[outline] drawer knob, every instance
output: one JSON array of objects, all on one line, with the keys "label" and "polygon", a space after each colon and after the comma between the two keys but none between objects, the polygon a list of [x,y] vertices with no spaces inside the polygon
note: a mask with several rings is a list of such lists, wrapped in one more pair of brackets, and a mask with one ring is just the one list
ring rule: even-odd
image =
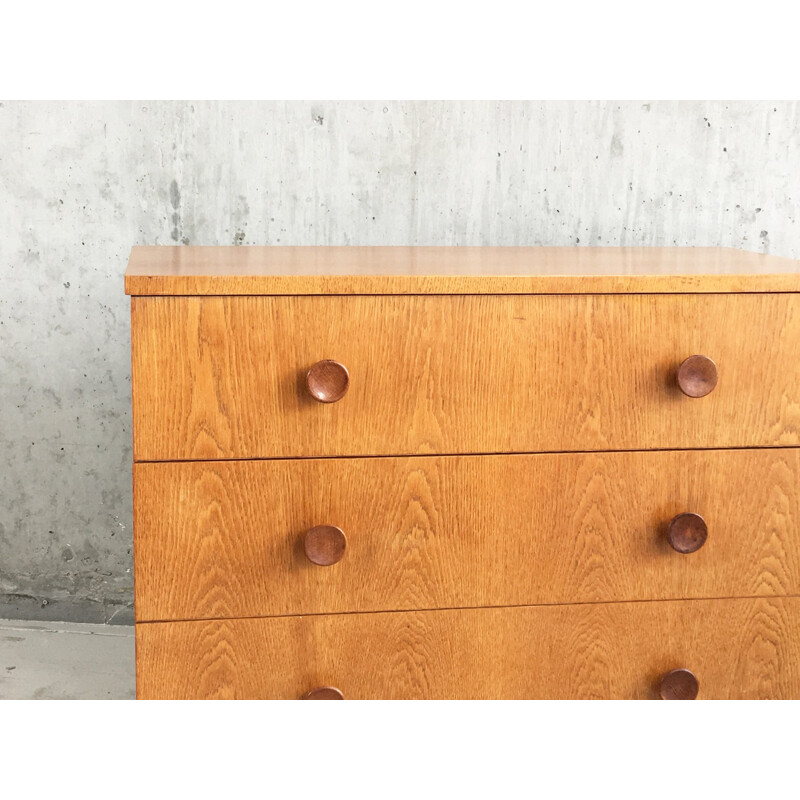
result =
[{"label": "drawer knob", "polygon": [[347,541],[344,533],[339,527],[328,525],[322,525],[309,529],[306,533],[304,539],[304,550],[308,559],[315,564],[322,566],[330,566],[341,560],[344,555]]},{"label": "drawer knob", "polygon": [[707,525],[703,517],[695,513],[680,513],[670,521],[668,528],[668,538],[670,546],[679,553],[684,554],[694,553],[702,547],[706,541],[708,533]]},{"label": "drawer knob", "polygon": [[343,700],[344,698],[342,692],[334,687],[327,686],[316,688],[310,691],[301,698],[304,700]]},{"label": "drawer knob", "polygon": [[693,355],[682,362],[678,369],[677,380],[680,389],[687,397],[698,398],[706,396],[716,387],[718,380],[718,374],[717,367],[714,361],[704,355]]},{"label": "drawer knob", "polygon": [[307,372],[306,381],[309,392],[314,399],[322,403],[333,403],[342,399],[349,388],[349,374],[347,368],[342,364],[333,360],[322,360],[313,365]]},{"label": "drawer knob", "polygon": [[663,700],[693,700],[697,698],[699,690],[699,683],[697,678],[690,670],[681,668],[672,670],[663,675],[660,682],[660,695]]}]

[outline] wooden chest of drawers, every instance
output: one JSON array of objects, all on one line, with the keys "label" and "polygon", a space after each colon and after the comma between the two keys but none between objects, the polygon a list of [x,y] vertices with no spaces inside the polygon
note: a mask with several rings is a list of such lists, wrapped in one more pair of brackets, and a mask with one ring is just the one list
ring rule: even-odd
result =
[{"label": "wooden chest of drawers", "polygon": [[714,698],[800,698],[800,263],[736,250],[703,248],[134,248],[125,279],[132,302],[135,581],[138,697],[146,698]]}]

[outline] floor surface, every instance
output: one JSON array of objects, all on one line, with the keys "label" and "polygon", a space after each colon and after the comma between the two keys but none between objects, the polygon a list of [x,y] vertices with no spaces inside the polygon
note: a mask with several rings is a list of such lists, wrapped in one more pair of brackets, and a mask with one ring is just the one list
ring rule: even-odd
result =
[{"label": "floor surface", "polygon": [[132,626],[110,626],[94,624],[0,620],[0,699],[133,699],[135,695],[134,631]]}]

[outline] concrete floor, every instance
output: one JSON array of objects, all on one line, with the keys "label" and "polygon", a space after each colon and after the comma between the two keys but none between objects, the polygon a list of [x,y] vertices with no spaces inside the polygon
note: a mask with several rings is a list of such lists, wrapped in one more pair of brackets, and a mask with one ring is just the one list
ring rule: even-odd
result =
[{"label": "concrete floor", "polygon": [[94,624],[0,620],[0,699],[131,699],[135,697],[134,635],[133,626],[110,626]]}]

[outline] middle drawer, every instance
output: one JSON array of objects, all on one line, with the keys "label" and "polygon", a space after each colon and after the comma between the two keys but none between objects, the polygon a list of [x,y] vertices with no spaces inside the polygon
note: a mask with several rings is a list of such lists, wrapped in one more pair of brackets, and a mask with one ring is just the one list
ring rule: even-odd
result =
[{"label": "middle drawer", "polygon": [[[788,449],[640,452],[153,463],[134,464],[135,564],[136,611],[138,621],[577,602],[797,594],[800,590],[800,450]],[[319,526],[337,526],[347,538],[343,557],[331,566],[317,566],[306,555],[306,531]],[[670,544],[670,533],[678,546],[692,540],[698,526],[668,527],[675,516],[688,513],[702,516],[708,531],[704,545],[690,554],[677,553]],[[324,534],[311,552],[326,558]]]}]

